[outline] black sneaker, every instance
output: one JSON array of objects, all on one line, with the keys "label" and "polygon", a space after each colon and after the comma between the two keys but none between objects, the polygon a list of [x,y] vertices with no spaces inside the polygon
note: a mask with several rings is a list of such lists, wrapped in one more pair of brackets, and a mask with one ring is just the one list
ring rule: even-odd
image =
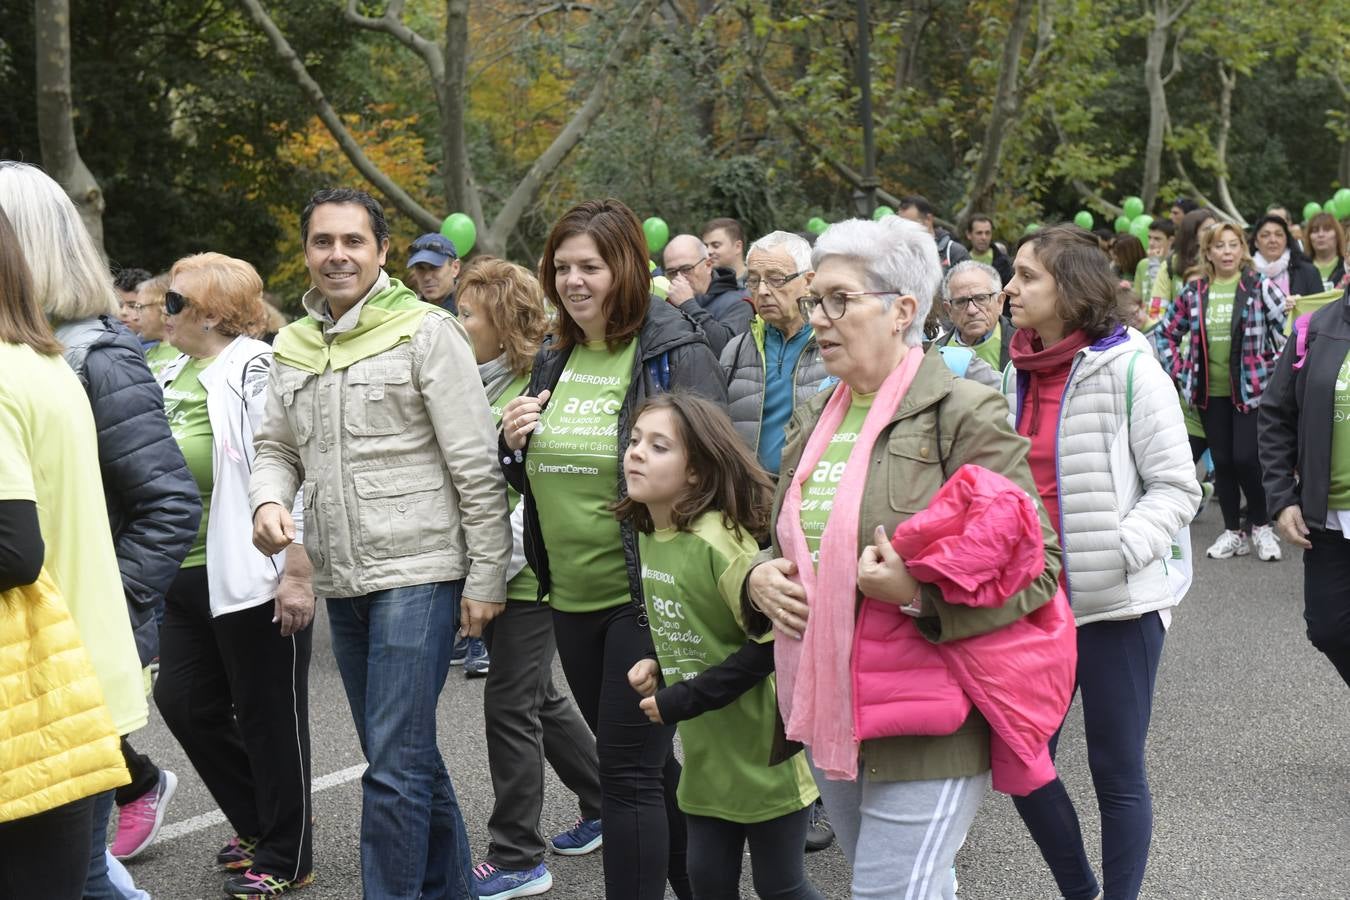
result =
[{"label": "black sneaker", "polygon": [[256,900],[280,895],[313,884],[314,876],[312,872],[293,880],[285,879],[277,876],[256,872],[250,868],[242,873],[230,876],[225,882],[224,889],[227,896],[241,900]]},{"label": "black sneaker", "polygon": [[835,841],[835,834],[821,800],[817,799],[811,808],[810,821],[805,843],[805,851],[810,852],[817,852],[827,848]]}]

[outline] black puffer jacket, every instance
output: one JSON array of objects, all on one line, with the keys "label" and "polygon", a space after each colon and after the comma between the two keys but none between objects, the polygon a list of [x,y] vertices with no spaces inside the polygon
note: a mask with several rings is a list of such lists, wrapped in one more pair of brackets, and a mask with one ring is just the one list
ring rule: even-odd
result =
[{"label": "black puffer jacket", "polygon": [[97,430],[101,473],[112,534],[138,652],[144,666],[158,655],[158,629],[154,617],[196,536],[201,516],[200,493],[169,427],[164,410],[162,391],[151,375],[137,338],[107,315],[60,325],[56,335],[65,347],[65,359],[79,377],[88,394]]},{"label": "black puffer jacket", "polygon": [[713,269],[713,275],[708,290],[686,302],[680,309],[702,329],[714,354],[719,356],[732,338],[749,330],[749,324],[754,315],[754,308],[748,300],[748,293],[738,282],[735,271],[725,267],[718,267]]},{"label": "black puffer jacket", "polygon": [[[634,370],[627,394],[618,415],[618,434],[615,451],[622,471],[622,456],[636,411],[648,397],[663,389],[653,376],[655,368],[670,390],[681,389],[702,395],[726,407],[727,395],[722,371],[703,334],[681,312],[664,301],[654,298],[639,336]],[[525,472],[528,444],[518,458],[499,436],[499,455],[507,482],[522,495],[524,503],[524,542],[526,559],[538,578],[540,599],[548,594],[551,584],[547,549],[544,545],[536,506]],[[533,396],[555,388],[570,355],[546,345],[536,356],[530,381],[523,394]],[[635,531],[629,523],[621,523],[621,534],[632,601],[645,614],[645,604]],[[627,494],[622,476],[616,488],[616,500]]]}]

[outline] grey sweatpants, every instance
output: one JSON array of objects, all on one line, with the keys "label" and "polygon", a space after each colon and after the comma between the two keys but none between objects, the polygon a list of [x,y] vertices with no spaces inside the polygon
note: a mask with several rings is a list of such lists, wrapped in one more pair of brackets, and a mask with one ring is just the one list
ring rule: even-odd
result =
[{"label": "grey sweatpants", "polygon": [[493,661],[484,692],[485,722],[489,767],[496,801],[488,823],[490,838],[487,860],[503,870],[528,870],[543,861],[547,847],[539,828],[544,792],[544,764],[547,760],[567,788],[577,795],[582,818],[600,818],[601,794],[595,738],[572,699],[558,691],[551,678],[555,646],[551,608],[547,604],[508,600],[502,613],[489,623],[484,636]]},{"label": "grey sweatpants", "polygon": [[952,864],[977,813],[990,782],[990,774],[924,781],[886,782],[868,780],[865,767],[860,765],[857,781],[830,781],[813,766],[813,774],[842,851],[853,868],[852,897],[894,900],[955,900]]}]

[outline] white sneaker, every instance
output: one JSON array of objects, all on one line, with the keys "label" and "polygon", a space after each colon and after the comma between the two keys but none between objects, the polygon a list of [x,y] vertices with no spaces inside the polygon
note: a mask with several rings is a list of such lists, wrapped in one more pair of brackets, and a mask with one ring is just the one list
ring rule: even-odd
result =
[{"label": "white sneaker", "polygon": [[[1215,559],[1226,559],[1236,556],[1244,556],[1250,553],[1250,545],[1245,532],[1228,530],[1222,533],[1206,552],[1207,557]],[[1278,555],[1278,547],[1275,551]]]},{"label": "white sneaker", "polygon": [[1252,530],[1252,541],[1255,545],[1258,558],[1263,561],[1278,561],[1282,559],[1282,554],[1277,537],[1272,526],[1268,525],[1262,526],[1254,526]]}]

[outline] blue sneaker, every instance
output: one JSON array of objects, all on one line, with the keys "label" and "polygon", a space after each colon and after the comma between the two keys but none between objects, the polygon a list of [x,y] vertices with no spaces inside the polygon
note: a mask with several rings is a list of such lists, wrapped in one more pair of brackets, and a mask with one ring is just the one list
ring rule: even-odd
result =
[{"label": "blue sneaker", "polygon": [[463,663],[466,678],[486,677],[489,673],[490,658],[483,639],[478,638],[469,638],[466,656]]},{"label": "blue sneaker", "polygon": [[603,842],[601,819],[578,819],[576,823],[568,830],[551,838],[549,842],[551,848],[557,854],[571,856],[586,855],[601,847]]},{"label": "blue sneaker", "polygon": [[450,663],[451,666],[459,666],[464,665],[472,638],[457,637],[452,649]]},{"label": "blue sneaker", "polygon": [[479,900],[507,900],[511,898],[535,896],[545,893],[551,889],[553,882],[551,874],[542,862],[530,870],[516,871],[508,871],[499,869],[490,863],[483,863],[472,869]]}]

